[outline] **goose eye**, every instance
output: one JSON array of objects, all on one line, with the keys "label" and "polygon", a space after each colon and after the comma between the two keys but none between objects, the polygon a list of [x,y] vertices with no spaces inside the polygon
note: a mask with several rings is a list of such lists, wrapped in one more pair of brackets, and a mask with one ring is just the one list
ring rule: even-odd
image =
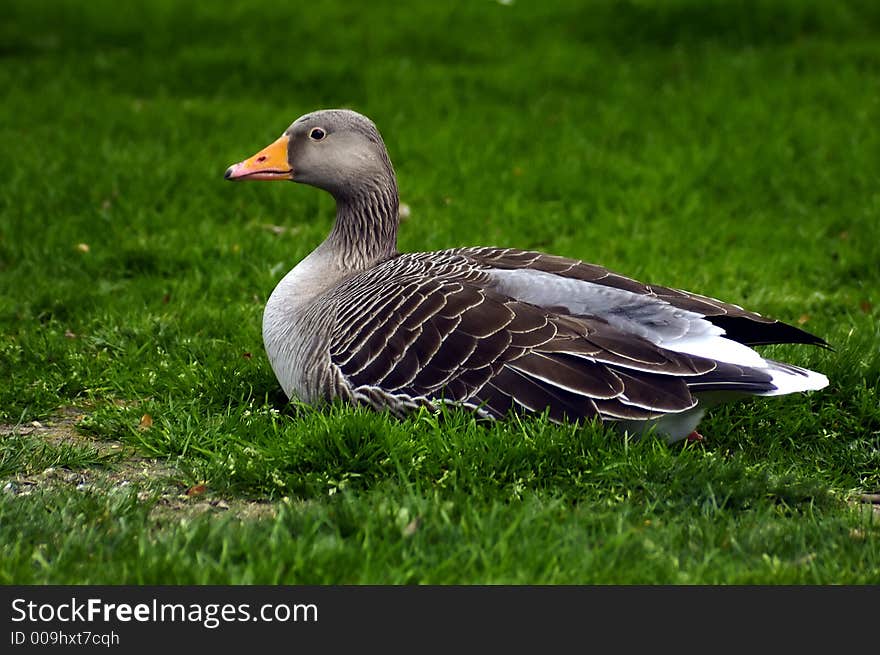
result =
[{"label": "goose eye", "polygon": [[321,128],[316,127],[310,131],[309,135],[312,140],[319,141],[323,139],[326,135],[326,132]]}]

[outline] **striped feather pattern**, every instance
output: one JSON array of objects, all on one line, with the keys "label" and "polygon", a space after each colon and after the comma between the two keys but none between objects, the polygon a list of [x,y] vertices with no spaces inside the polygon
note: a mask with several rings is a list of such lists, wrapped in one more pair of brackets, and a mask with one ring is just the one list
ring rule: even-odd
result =
[{"label": "striped feather pattern", "polygon": [[[351,387],[351,397],[381,408],[400,402],[413,408],[434,401],[466,404],[494,417],[503,417],[510,409],[548,413],[553,420],[600,418],[608,420],[645,420],[695,407],[694,390],[759,392],[773,389],[769,375],[763,372],[664,349],[644,339],[625,334],[599,317],[566,315],[500,295],[490,288],[488,271],[500,262],[525,268],[538,262],[544,272],[572,272],[601,280],[613,277],[598,267],[521,251],[489,249],[462,249],[450,251],[399,255],[342,283],[326,299],[339,308],[329,347],[329,359]],[[711,311],[732,313],[771,326],[771,320],[719,302]],[[646,295],[653,292],[647,287],[616,275],[612,280]]]}]

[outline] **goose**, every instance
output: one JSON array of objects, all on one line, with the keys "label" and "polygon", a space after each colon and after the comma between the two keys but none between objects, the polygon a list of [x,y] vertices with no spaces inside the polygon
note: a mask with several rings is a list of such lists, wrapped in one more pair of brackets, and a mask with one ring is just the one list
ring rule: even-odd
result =
[{"label": "goose", "polygon": [[787,343],[829,346],[822,339],[799,328],[713,298],[663,286],[644,284],[595,264],[541,252],[500,247],[462,247],[430,252],[401,253],[396,249],[400,206],[395,172],[377,125],[364,115],[347,109],[324,109],[300,116],[270,146],[225,170],[225,180],[284,180],[310,185],[330,193],[336,201],[336,219],[327,238],[280,280],[265,305],[262,326],[264,346],[275,376],[287,397],[313,405],[338,399],[403,416],[421,407],[462,406],[487,419],[502,419],[512,413],[545,414],[552,422],[605,420],[638,437],[651,430],[669,442],[703,438],[696,430],[707,409],[721,402],[752,396],[772,396],[823,389],[829,382],[824,374],[762,357],[752,346]]}]

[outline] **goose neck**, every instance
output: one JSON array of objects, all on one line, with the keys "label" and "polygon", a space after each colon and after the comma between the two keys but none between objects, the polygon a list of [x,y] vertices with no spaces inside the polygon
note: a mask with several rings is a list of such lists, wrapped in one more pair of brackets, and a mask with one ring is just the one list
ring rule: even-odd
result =
[{"label": "goose neck", "polygon": [[399,202],[396,185],[392,180],[391,184],[368,186],[355,192],[337,196],[336,220],[333,229],[327,239],[327,245],[342,258],[347,268],[362,269],[395,255],[397,251],[397,231],[399,219]]}]

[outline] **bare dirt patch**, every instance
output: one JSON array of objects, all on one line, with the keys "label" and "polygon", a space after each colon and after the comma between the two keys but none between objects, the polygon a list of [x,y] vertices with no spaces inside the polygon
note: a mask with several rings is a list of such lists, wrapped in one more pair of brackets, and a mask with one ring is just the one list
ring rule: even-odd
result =
[{"label": "bare dirt patch", "polygon": [[242,520],[276,516],[275,504],[214,497],[208,484],[186,485],[184,476],[172,462],[142,456],[133,448],[119,441],[98,439],[81,433],[76,426],[86,415],[82,410],[74,407],[61,408],[50,420],[19,425],[0,424],[0,440],[12,437],[29,437],[54,447],[68,446],[89,451],[101,464],[77,468],[51,466],[38,471],[24,471],[0,479],[0,493],[16,496],[28,496],[34,493],[74,489],[83,493],[105,493],[110,490],[132,486],[138,490],[138,500],[152,504],[151,517],[161,521],[179,520],[206,513],[233,514]]}]

